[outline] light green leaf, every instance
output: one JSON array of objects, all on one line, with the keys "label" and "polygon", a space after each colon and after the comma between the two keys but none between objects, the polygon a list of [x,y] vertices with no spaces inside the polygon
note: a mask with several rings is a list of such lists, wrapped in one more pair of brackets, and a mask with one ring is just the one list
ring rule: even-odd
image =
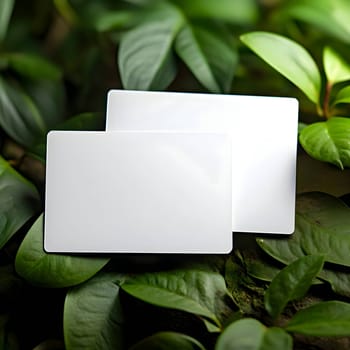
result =
[{"label": "light green leaf", "polygon": [[228,326],[219,337],[214,350],[270,350],[275,349],[292,350],[293,346],[292,337],[282,329],[278,328],[267,328],[257,320],[249,318],[247,318],[235,322]]},{"label": "light green leaf", "polygon": [[125,89],[140,90],[161,90],[167,87],[175,77],[176,73],[176,66],[175,59],[172,48],[175,37],[179,30],[184,20],[180,12],[170,5],[163,4],[160,9],[158,14],[156,14],[146,21],[128,32],[121,40],[119,50],[118,63],[122,81]]},{"label": "light green leaf", "polygon": [[336,52],[330,47],[325,47],[323,55],[323,60],[326,76],[330,84],[334,84],[340,82],[345,81],[350,79],[350,65]]},{"label": "light green leaf", "polygon": [[15,233],[34,215],[39,212],[40,204],[40,198],[35,186],[24,178],[11,167],[7,161],[0,157],[0,248],[2,248]]},{"label": "light green leaf", "polygon": [[4,39],[6,35],[8,27],[12,13],[15,1],[13,0],[1,0],[0,3],[0,41],[1,43]]},{"label": "light green leaf", "polygon": [[265,32],[252,32],[241,36],[242,42],[246,45],[267,63],[288,79],[304,92],[309,99],[317,105],[319,102],[321,87],[321,79],[319,70],[315,62],[308,52],[299,44],[285,37],[276,34]]},{"label": "light green leaf", "polygon": [[303,129],[299,137],[300,143],[309,155],[318,160],[328,162],[337,165],[340,169],[344,169],[344,167],[350,167],[350,119],[341,117],[334,117],[324,122],[318,122],[310,125]]},{"label": "light green leaf", "polygon": [[143,274],[128,280],[122,285],[122,289],[131,295],[148,303],[162,307],[180,310],[208,318],[217,326],[221,326],[220,317],[222,310],[226,308],[224,298],[228,296],[224,278],[219,273],[215,272],[191,269],[185,270],[176,270],[165,272]]},{"label": "light green leaf", "polygon": [[346,86],[340,90],[339,91],[336,96],[333,103],[335,106],[335,104],[344,103],[350,103],[350,86]]},{"label": "light green leaf", "polygon": [[201,344],[195,339],[187,335],[179,333],[173,332],[159,332],[149,337],[144,339],[130,348],[130,350],[167,350],[171,349],[192,350],[205,350],[202,344]]},{"label": "light green leaf", "polygon": [[29,146],[33,143],[35,139],[44,134],[46,130],[46,126],[42,116],[30,97],[20,90],[7,84],[5,81],[0,78],[0,124],[1,126],[9,136],[19,143],[25,146]]},{"label": "light green leaf", "polygon": [[318,303],[300,311],[295,314],[287,325],[286,330],[292,332],[313,336],[328,336],[326,337],[350,336],[350,304],[338,301],[327,301]]},{"label": "light green leaf", "polygon": [[215,19],[232,23],[243,24],[253,24],[258,18],[258,8],[257,3],[253,0],[217,0],[213,1],[203,0],[174,0],[178,5],[182,7],[187,16],[196,18]]},{"label": "light green leaf", "polygon": [[310,0],[306,1],[302,0],[296,0],[292,1],[288,1],[286,6],[283,12],[299,20],[309,23],[327,33],[347,43],[350,43],[350,4],[348,0]]},{"label": "light green leaf", "polygon": [[92,350],[109,349],[124,349],[123,315],[119,297],[119,285],[125,278],[117,273],[100,273],[84,283],[69,290],[66,296],[64,307],[64,333],[65,345],[67,350],[86,349]]},{"label": "light green leaf", "polygon": [[119,30],[127,27],[133,24],[136,20],[136,15],[134,12],[125,10],[113,11],[110,10],[103,13],[97,15],[97,17],[93,20],[93,24],[96,29],[100,32],[115,30]]},{"label": "light green leaf", "polygon": [[56,81],[61,78],[61,72],[59,68],[47,60],[42,57],[36,55],[25,53],[13,53],[11,54],[6,54],[9,66],[14,70],[20,74],[24,76],[35,80],[42,79],[52,80]]},{"label": "light green leaf", "polygon": [[181,30],[176,38],[175,47],[178,54],[187,65],[199,81],[209,90],[216,93],[225,92],[229,92],[231,87],[234,72],[237,61],[237,55],[232,45],[224,33],[218,31],[213,28],[208,29],[200,26],[193,26],[188,23]]},{"label": "light green leaf", "polygon": [[266,309],[273,318],[277,318],[283,311],[288,302],[300,299],[304,296],[312,284],[314,279],[323,267],[324,259],[320,256],[316,256],[309,255],[300,258],[289,265],[279,272],[272,281],[269,287],[266,291],[264,300]]},{"label": "light green leaf", "polygon": [[64,255],[47,253],[43,250],[43,215],[41,215],[34,224],[29,231],[22,242],[16,255],[15,266],[17,273],[25,279],[35,285],[43,287],[51,287],[58,288],[76,285],[85,281],[92,277],[108,263],[109,258],[102,258]]}]

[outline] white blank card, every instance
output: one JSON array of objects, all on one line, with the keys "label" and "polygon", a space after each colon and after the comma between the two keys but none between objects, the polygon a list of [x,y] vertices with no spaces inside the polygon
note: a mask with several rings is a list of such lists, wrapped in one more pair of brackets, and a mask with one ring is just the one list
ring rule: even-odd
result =
[{"label": "white blank card", "polygon": [[152,92],[117,90],[111,90],[108,96],[106,130],[160,130],[211,132],[223,132],[230,136],[232,143],[232,230],[238,232],[247,232],[288,234],[294,232],[294,221],[295,199],[298,104],[297,99],[289,98],[188,93]]},{"label": "white blank card", "polygon": [[78,132],[56,131],[48,134],[46,188],[45,234],[44,247],[47,252],[104,253],[227,253],[232,250],[231,214],[231,142],[229,137],[224,134],[185,132]]}]

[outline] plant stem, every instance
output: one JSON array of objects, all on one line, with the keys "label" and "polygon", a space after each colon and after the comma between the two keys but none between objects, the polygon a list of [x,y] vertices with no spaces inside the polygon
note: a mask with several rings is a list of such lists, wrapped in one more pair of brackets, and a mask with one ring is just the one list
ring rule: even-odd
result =
[{"label": "plant stem", "polygon": [[330,100],[331,91],[333,86],[331,82],[327,82],[324,98],[323,103],[323,116],[328,119],[330,118],[329,104]]}]

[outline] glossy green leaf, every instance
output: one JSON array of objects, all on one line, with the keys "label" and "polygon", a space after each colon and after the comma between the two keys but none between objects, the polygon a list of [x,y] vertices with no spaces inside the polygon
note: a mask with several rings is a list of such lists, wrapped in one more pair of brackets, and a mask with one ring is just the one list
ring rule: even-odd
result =
[{"label": "glossy green leaf", "polygon": [[191,269],[185,270],[176,270],[165,272],[143,274],[128,280],[122,285],[122,289],[131,295],[148,303],[162,307],[180,310],[208,318],[217,326],[221,326],[220,317],[221,310],[226,308],[224,299],[228,294],[226,287],[224,278],[219,273],[215,272]]},{"label": "glossy green leaf", "polygon": [[303,129],[299,137],[300,142],[307,153],[314,158],[323,161],[337,165],[339,168],[344,169],[344,167],[350,167],[350,119],[341,117],[334,117],[324,122],[318,122],[310,125]]},{"label": "glossy green leaf", "polygon": [[322,256],[313,256],[311,255],[302,257],[292,263],[279,272],[272,281],[265,294],[265,308],[273,318],[277,318],[282,313],[288,302],[300,299],[304,296],[312,284],[314,279],[322,269],[324,260]]},{"label": "glossy green leaf", "polygon": [[232,44],[225,34],[213,28],[205,28],[202,26],[192,26],[188,22],[180,31],[176,39],[175,46],[177,53],[190,69],[194,75],[209,91],[217,93],[224,92],[229,92],[231,87],[234,72],[237,61],[237,55]]},{"label": "glossy green leaf", "polygon": [[336,96],[334,100],[333,104],[346,103],[350,103],[350,86],[346,86],[340,90],[339,91]]},{"label": "glossy green leaf", "polygon": [[306,335],[335,337],[342,336],[350,336],[350,304],[338,301],[327,301],[318,303],[300,311],[292,317],[286,328],[287,331]]},{"label": "glossy green leaf", "polygon": [[282,329],[273,327],[274,328],[267,328],[257,320],[249,318],[247,318],[235,322],[228,326],[219,337],[214,350],[268,350],[275,349],[292,350],[293,346],[292,337]]},{"label": "glossy green leaf", "polygon": [[17,273],[25,279],[35,285],[43,287],[52,287],[56,288],[65,287],[76,285],[85,281],[92,277],[108,263],[109,258],[103,257],[103,258],[80,256],[75,256],[46,253],[43,249],[43,215],[41,215],[34,224],[29,231],[22,242],[16,255],[15,266]]},{"label": "glossy green leaf", "polygon": [[329,83],[334,84],[340,82],[345,81],[350,79],[350,65],[336,52],[330,47],[325,47],[323,55],[323,59],[326,76]]},{"label": "glossy green leaf", "polygon": [[170,349],[193,350],[205,350],[202,344],[201,344],[195,339],[187,335],[179,333],[173,332],[160,332],[144,339],[130,348],[130,350],[166,350]]},{"label": "glossy green leaf", "polygon": [[45,59],[40,56],[35,55],[26,53],[14,53],[12,54],[7,54],[6,57],[8,61],[9,66],[14,70],[23,76],[30,78],[35,80],[40,79],[57,80],[61,78],[61,72],[59,68],[52,63]]},{"label": "glossy green leaf", "polygon": [[184,20],[180,12],[170,5],[163,4],[158,13],[153,16],[148,20],[128,32],[122,39],[120,43],[118,59],[118,64],[124,89],[141,90],[161,90],[167,87],[175,77],[176,73],[176,64],[174,54],[172,49],[174,40]]},{"label": "glossy green leaf", "polygon": [[1,43],[4,39],[6,35],[8,27],[12,13],[15,1],[13,0],[1,0],[0,3],[0,41]]},{"label": "glossy green leaf", "polygon": [[232,23],[243,24],[252,24],[258,19],[258,8],[256,2],[253,0],[218,0],[214,1],[202,0],[174,0],[183,9],[187,16],[198,18],[203,18],[216,19]]},{"label": "glossy green leaf", "polygon": [[105,349],[124,349],[123,314],[119,296],[119,285],[125,278],[117,273],[100,273],[79,286],[73,287],[68,291],[65,301],[64,310],[64,333],[65,345],[67,350],[84,349],[96,350]]},{"label": "glossy green leaf", "polygon": [[348,0],[310,0],[306,1],[302,0],[293,0],[288,2],[283,12],[296,19],[304,21],[341,40],[347,43],[350,43],[350,4]]},{"label": "glossy green leaf", "polygon": [[20,90],[7,84],[5,81],[0,78],[0,124],[1,126],[9,136],[19,143],[25,146],[30,146],[36,138],[45,133],[46,129],[45,123],[42,116],[30,97]]},{"label": "glossy green leaf", "polygon": [[314,60],[306,50],[299,44],[285,37],[276,34],[265,32],[252,32],[241,36],[242,42],[246,45],[267,63],[302,90],[311,101],[318,104],[319,102],[321,87],[321,79],[319,70]]},{"label": "glossy green leaf", "polygon": [[11,167],[9,163],[0,156],[0,248],[2,248],[15,233],[33,216],[40,211],[40,197],[34,185],[24,178]]}]

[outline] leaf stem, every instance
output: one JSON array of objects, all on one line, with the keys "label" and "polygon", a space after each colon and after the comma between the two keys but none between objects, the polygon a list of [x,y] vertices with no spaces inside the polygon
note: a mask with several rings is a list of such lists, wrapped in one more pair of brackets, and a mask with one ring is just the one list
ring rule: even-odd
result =
[{"label": "leaf stem", "polygon": [[323,116],[327,119],[331,118],[330,117],[329,105],[331,92],[333,85],[331,82],[327,82],[326,87],[323,103]]}]

